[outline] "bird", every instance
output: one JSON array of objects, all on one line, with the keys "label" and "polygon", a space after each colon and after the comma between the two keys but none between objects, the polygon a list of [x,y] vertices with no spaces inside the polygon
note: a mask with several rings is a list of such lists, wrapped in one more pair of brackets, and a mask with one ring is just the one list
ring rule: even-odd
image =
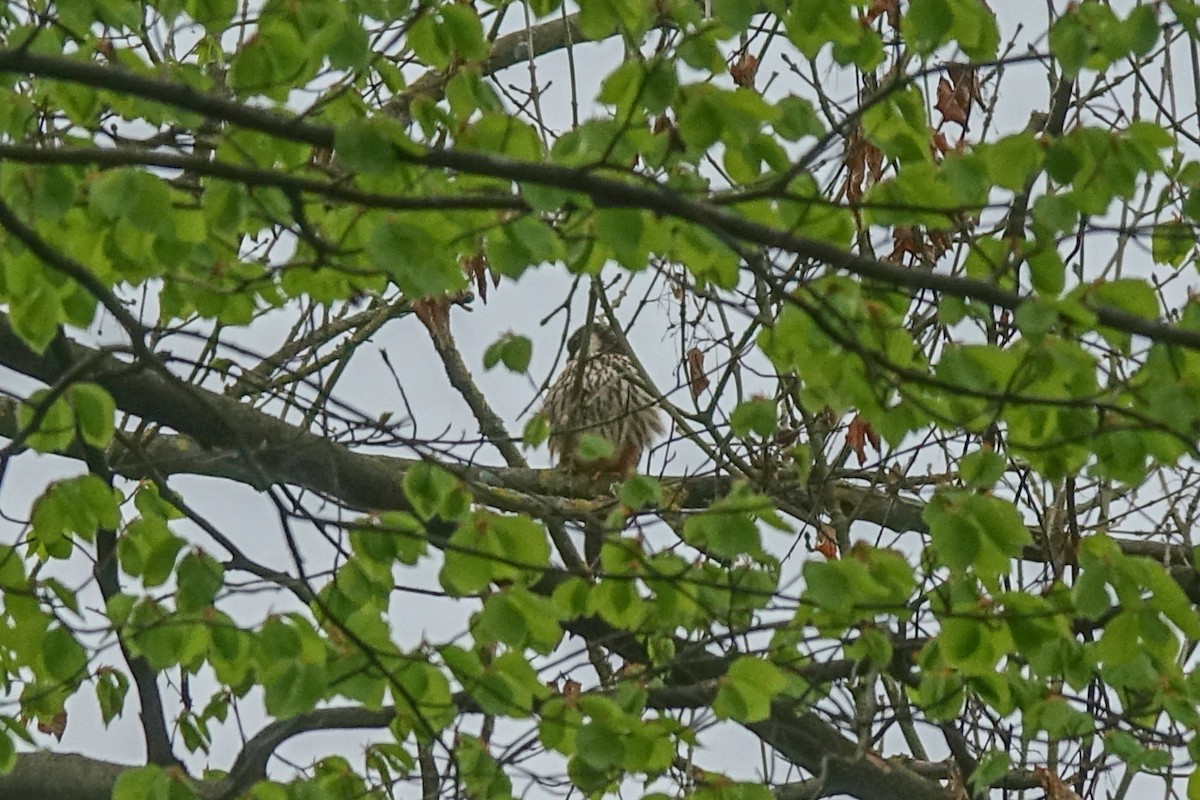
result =
[{"label": "bird", "polygon": [[[541,412],[549,426],[548,447],[558,466],[573,474],[599,479],[603,477],[627,478],[633,473],[646,447],[665,430],[656,398],[643,386],[633,360],[622,349],[614,331],[606,324],[595,319],[590,326],[585,325],[573,332],[567,341],[568,362],[548,390]],[[580,436],[590,434],[608,441],[612,446],[612,453],[598,458],[586,458],[578,452]]]}]

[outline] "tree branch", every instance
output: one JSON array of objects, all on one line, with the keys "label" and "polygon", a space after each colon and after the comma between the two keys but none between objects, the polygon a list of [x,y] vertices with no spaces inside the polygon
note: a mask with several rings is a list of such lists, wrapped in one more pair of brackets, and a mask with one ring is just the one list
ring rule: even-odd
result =
[{"label": "tree branch", "polygon": [[[288,484],[314,491],[346,507],[364,510],[411,509],[401,489],[404,472],[420,460],[356,452],[233,399],[201,388],[167,380],[158,373],[68,339],[65,343],[75,362],[90,365],[77,379],[94,381],[110,392],[120,410],[179,432],[179,436],[160,433],[141,443],[139,455],[115,445],[109,461],[114,472],[132,480],[150,477],[150,467],[162,476],[185,474],[226,478],[263,491],[272,485]],[[594,513],[593,501],[601,491],[594,482],[556,470],[448,465],[475,494],[476,499],[505,511],[550,512],[567,519],[583,519]],[[927,533],[923,501],[868,487],[845,483],[836,486],[835,496],[848,517],[899,532]],[[55,359],[32,352],[11,329],[4,314],[0,313],[0,365],[51,385],[59,378],[63,368]],[[705,508],[731,490],[732,478],[719,476],[666,476],[662,480],[670,507],[681,510]],[[1192,567],[1190,551],[1185,547],[1141,539],[1119,538],[1118,543],[1126,554],[1153,558],[1169,565],[1193,601],[1200,603],[1200,578]],[[801,483],[782,483],[771,488],[799,507],[811,507],[812,499]],[[17,434],[14,402],[0,400],[0,436],[11,438]],[[1021,557],[1033,562],[1045,562],[1048,556],[1040,546],[1029,546]],[[434,518],[430,524],[432,536],[449,536],[453,528]]]},{"label": "tree branch", "polygon": [[[909,268],[857,255],[834,245],[754,222],[711,202],[692,200],[665,186],[630,183],[620,178],[608,178],[592,167],[580,168],[525,161],[478,152],[438,149],[413,152],[396,148],[393,156],[410,164],[549,186],[587,195],[600,206],[642,208],[691,222],[756,246],[774,248],[863,277],[913,291],[926,290],[961,298],[970,298],[1013,311],[1025,304],[1029,298],[985,280]],[[288,140],[332,150],[336,141],[334,128],[275,111],[257,108],[196,90],[192,87],[72,58],[39,55],[23,50],[0,49],[0,73],[27,73],[110,90],[158,101]],[[1099,325],[1162,342],[1200,350],[1200,333],[1157,320],[1147,319],[1109,305],[1092,304],[1088,306]]]}]

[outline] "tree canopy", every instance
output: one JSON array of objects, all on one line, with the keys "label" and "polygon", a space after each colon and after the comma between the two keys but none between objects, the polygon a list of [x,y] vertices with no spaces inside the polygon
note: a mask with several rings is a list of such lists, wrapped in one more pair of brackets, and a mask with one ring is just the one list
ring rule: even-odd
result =
[{"label": "tree canopy", "polygon": [[[726,800],[1136,797],[1149,790],[1200,799],[1200,613],[1192,530],[1200,514],[1200,310],[1195,227],[1200,218],[1200,7],[1186,0],[1012,4],[972,0],[473,0],[145,0],[19,0],[0,7],[0,514],[0,796],[36,800],[263,800],[648,796]],[[618,481],[548,467],[540,402],[573,327],[608,322],[669,427],[634,475]]]}]

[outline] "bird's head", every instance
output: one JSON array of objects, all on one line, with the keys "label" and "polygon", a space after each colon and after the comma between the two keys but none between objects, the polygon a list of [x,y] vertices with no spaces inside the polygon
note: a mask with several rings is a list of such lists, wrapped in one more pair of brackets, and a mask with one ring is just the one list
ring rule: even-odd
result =
[{"label": "bird's head", "polygon": [[[614,333],[607,324],[598,320],[594,320],[591,327],[591,337],[587,347],[587,353],[589,357],[606,353],[615,353],[620,352],[620,345]],[[574,358],[582,352],[586,334],[588,333],[586,324],[573,332],[567,341],[567,349],[569,357]]]}]

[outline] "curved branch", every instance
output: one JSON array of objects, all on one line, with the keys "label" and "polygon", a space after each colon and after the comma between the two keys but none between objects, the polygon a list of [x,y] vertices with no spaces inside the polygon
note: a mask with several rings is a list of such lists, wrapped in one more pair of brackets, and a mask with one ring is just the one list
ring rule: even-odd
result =
[{"label": "curved branch", "polygon": [[[109,461],[115,473],[131,479],[182,474],[225,478],[263,491],[273,485],[293,485],[314,491],[346,507],[364,510],[411,510],[401,488],[405,471],[421,460],[357,452],[228,397],[197,387],[166,379],[156,372],[65,338],[64,344],[75,363],[88,363],[88,369],[76,379],[94,381],[110,392],[120,410],[179,432],[175,435],[160,433],[140,445],[138,454],[115,445]],[[604,491],[591,481],[558,470],[444,465],[453,470],[475,495],[477,500],[505,511],[553,514],[565,519],[584,519],[595,512],[594,499]],[[899,532],[927,533],[923,501],[868,487],[845,483],[836,486],[834,495],[846,516]],[[49,384],[58,380],[64,367],[51,357],[35,353],[12,331],[5,314],[0,313],[0,365]],[[705,508],[730,491],[733,479],[723,476],[667,476],[662,479],[667,506],[677,510]],[[1200,603],[1200,576],[1195,573],[1189,548],[1153,541],[1125,538],[1116,540],[1128,555],[1150,557],[1167,564],[1194,602]],[[813,500],[802,483],[784,483],[772,488],[798,507],[812,508]],[[11,438],[18,434],[14,401],[0,400],[0,437]],[[1039,545],[1032,545],[1021,556],[1039,564],[1049,557]],[[430,524],[430,536],[449,536],[453,528],[435,518]]]},{"label": "curved branch", "polygon": [[326,180],[306,178],[277,171],[196,156],[162,152],[132,147],[103,148],[91,147],[51,148],[0,143],[0,160],[31,164],[93,165],[101,167],[151,166],[236,182],[251,187],[270,187],[289,192],[304,193],[374,209],[406,211],[415,210],[495,210],[528,211],[528,206],[522,198],[510,194],[491,192],[456,195],[423,195],[419,196],[368,192]]},{"label": "curved branch", "polygon": [[[404,470],[416,461],[357,453],[222,395],[168,379],[152,370],[63,338],[55,347],[71,353],[71,361],[90,365],[81,379],[91,379],[108,389],[120,409],[179,431],[182,436],[160,437],[149,444],[160,471],[216,472],[215,464],[229,476],[261,487],[261,482],[296,483],[314,488],[346,505],[379,509],[407,507],[401,487]],[[821,791],[839,791],[862,797],[944,798],[941,787],[858,747],[812,711],[800,711],[785,703],[774,706],[770,719],[747,726],[786,758],[821,778]],[[678,658],[663,676],[666,684],[656,703],[687,705],[705,703],[736,653],[714,653],[697,644],[681,641],[677,645]],[[550,471],[470,467],[461,472],[482,502],[511,502],[517,485],[549,502],[553,494],[589,496],[588,484]],[[922,503],[858,487],[839,486],[838,497],[860,519],[871,519],[900,530],[923,530]],[[650,663],[644,646],[633,633],[617,630],[596,618],[569,620],[563,628],[634,663]],[[0,364],[50,383],[62,375],[62,362],[30,351],[0,316]],[[253,774],[265,760],[269,747],[303,730],[304,720],[270,725],[240,759],[239,776]],[[680,478],[667,492],[678,503],[701,507],[728,490],[728,480]],[[853,672],[854,662],[841,661],[801,666],[800,671],[813,682],[836,680]],[[328,710],[330,717],[316,716],[311,719],[324,722],[344,714],[343,727],[359,726],[365,717],[351,711]],[[567,575],[551,569],[534,589],[547,594]],[[15,778],[0,779],[0,795],[41,797],[2,792],[10,786],[23,786],[29,775],[20,770]],[[112,455],[113,468],[129,475],[137,464],[117,450]],[[11,404],[0,410],[0,435],[15,430]],[[1127,551],[1145,555],[1166,546],[1126,541]],[[1197,573],[1180,558],[1177,572],[1195,588]],[[111,778],[113,768],[86,759],[79,764]],[[431,537],[448,535],[434,524]],[[244,464],[247,450],[256,464]]]},{"label": "curved branch", "polygon": [[[417,166],[433,167],[557,188],[587,195],[599,206],[641,208],[685,220],[757,246],[774,248],[857,275],[913,291],[926,290],[961,298],[972,298],[1013,312],[1030,298],[984,280],[913,269],[854,254],[834,245],[749,220],[712,203],[690,199],[663,185],[636,184],[598,174],[595,170],[524,161],[489,154],[448,149],[414,152],[395,148],[394,157]],[[40,55],[20,50],[0,49],[0,73],[27,73],[130,94],[202,114],[286,140],[332,149],[335,143],[335,128],[272,110],[257,108],[196,90],[192,87],[80,60]],[[1149,320],[1110,305],[1088,305],[1099,325],[1162,342],[1200,350],[1200,333],[1157,320]]]}]

